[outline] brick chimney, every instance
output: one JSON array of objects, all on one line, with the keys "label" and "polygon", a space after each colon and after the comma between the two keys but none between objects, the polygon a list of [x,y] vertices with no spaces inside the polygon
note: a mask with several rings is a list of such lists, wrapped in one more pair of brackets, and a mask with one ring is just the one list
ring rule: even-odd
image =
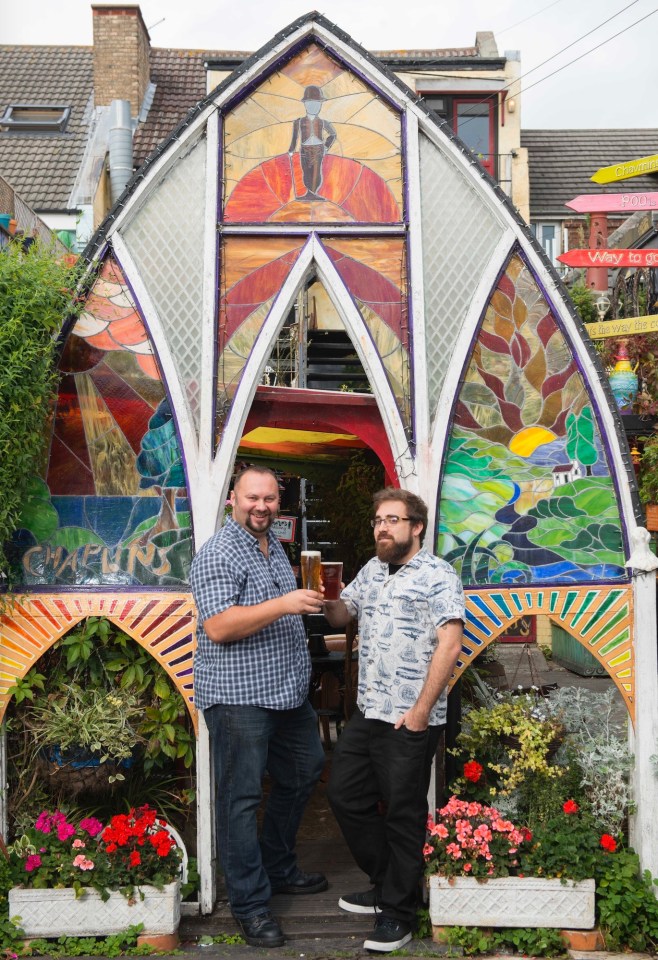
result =
[{"label": "brick chimney", "polygon": [[149,81],[149,62],[150,38],[142,17],[139,5],[135,4],[106,5],[92,4],[93,20],[93,43],[94,97],[96,106],[108,106],[114,99],[130,101],[132,117],[138,117]]}]

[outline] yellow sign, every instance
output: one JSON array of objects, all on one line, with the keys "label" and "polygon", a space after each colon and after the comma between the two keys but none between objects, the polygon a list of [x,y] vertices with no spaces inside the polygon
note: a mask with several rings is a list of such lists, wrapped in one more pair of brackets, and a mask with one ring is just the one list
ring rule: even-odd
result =
[{"label": "yellow sign", "polygon": [[610,337],[617,337],[649,333],[658,331],[658,315],[649,315],[649,316],[620,319],[591,323],[587,323],[585,327],[591,339],[600,339]]},{"label": "yellow sign", "polygon": [[623,162],[599,169],[591,178],[592,182],[603,184],[616,182],[640,175],[647,174],[658,173],[658,155],[651,156],[630,161]]}]

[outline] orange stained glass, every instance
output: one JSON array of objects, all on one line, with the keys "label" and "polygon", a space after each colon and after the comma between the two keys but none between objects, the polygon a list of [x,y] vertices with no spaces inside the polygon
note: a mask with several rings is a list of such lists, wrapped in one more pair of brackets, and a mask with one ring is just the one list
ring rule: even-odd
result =
[{"label": "orange stained glass", "polygon": [[223,218],[225,222],[400,222],[403,215],[400,115],[359,78],[348,72],[315,44],[310,44],[229,112],[224,121],[224,168],[225,182]]}]

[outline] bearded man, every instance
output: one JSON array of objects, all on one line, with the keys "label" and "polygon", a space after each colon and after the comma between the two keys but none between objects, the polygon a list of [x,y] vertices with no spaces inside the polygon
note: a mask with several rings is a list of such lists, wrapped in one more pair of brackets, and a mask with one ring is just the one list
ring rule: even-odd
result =
[{"label": "bearded man", "polygon": [[346,911],[376,915],[374,932],[364,943],[364,949],[387,952],[399,949],[411,940],[418,903],[428,809],[427,798],[433,760],[446,718],[447,685],[461,651],[464,616],[464,598],[461,582],[452,566],[421,548],[428,520],[427,504],[411,492],[390,487],[373,495],[376,554],[341,593],[340,601],[324,601],[324,614],[333,626],[344,626],[355,616],[359,623],[359,673],[357,709],[337,742],[328,793],[331,806],[357,864],[369,877],[371,889],[341,897],[338,905]]},{"label": "bearded man", "polygon": [[[323,593],[298,588],[286,554],[271,528],[278,513],[280,498],[277,478],[270,469],[251,466],[237,474],[231,495],[232,516],[195,556],[189,577],[198,611],[197,647],[194,664],[196,706],[202,710],[210,733],[217,789],[216,828],[220,859],[232,912],[248,944],[273,948],[284,944],[284,936],[268,905],[272,893],[312,894],[325,890],[329,884],[322,873],[305,873],[298,868],[295,852],[296,833],[306,804],[323,769],[324,759],[315,713],[308,699],[311,664],[301,614],[321,612]],[[265,771],[272,780],[259,838],[257,817]]]}]

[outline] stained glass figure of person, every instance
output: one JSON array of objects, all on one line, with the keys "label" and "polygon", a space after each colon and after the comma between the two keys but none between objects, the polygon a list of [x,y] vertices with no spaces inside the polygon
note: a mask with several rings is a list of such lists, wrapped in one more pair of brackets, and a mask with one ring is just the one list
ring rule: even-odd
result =
[{"label": "stained glass figure of person", "polygon": [[309,201],[324,199],[317,194],[323,180],[322,163],[324,156],[336,139],[336,133],[331,123],[318,117],[324,98],[321,89],[315,85],[306,86],[302,100],[306,111],[306,115],[294,121],[292,138],[288,153],[292,155],[299,146],[299,151],[303,182],[307,192],[296,199]]}]

